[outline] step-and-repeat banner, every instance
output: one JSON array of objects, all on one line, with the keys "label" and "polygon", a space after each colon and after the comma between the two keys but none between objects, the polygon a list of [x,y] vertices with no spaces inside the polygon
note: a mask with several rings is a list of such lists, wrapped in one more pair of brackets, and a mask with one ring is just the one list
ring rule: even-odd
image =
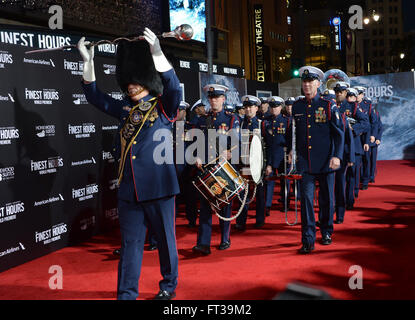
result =
[{"label": "step-and-repeat banner", "polygon": [[[80,84],[82,76],[82,59],[77,51],[69,52],[57,51],[26,55],[27,46],[1,43],[0,48],[0,192],[0,271],[66,246],[86,239],[100,230],[113,228],[117,224],[116,193],[116,165],[110,153],[117,128],[117,120],[106,115],[87,103]],[[116,84],[114,58],[97,56],[95,62],[98,86],[118,100],[122,97]]]},{"label": "step-and-repeat banner", "polygon": [[378,151],[378,160],[385,160],[415,159],[415,72],[403,72],[378,75],[355,77],[350,79],[352,87],[358,85],[366,87],[366,96],[370,98],[374,107],[379,111],[383,125],[383,135],[381,144]]},{"label": "step-and-repeat banner", "polygon": [[[102,231],[109,231],[118,226],[116,173],[118,167],[110,153],[116,136],[118,121],[101,112],[87,102],[81,86],[83,62],[77,50],[65,51],[53,51],[25,54],[28,50],[53,48],[77,43],[81,35],[42,32],[4,26],[0,28],[0,256],[0,272],[69,245],[79,243]],[[170,57],[182,85],[184,100],[191,105],[205,94],[201,91],[202,83],[215,81],[232,87],[227,104],[236,104],[245,93],[255,94],[259,90],[276,95],[278,88],[268,83],[246,82],[243,68],[214,64],[212,76],[208,76],[208,66],[205,62],[186,60]],[[95,69],[98,88],[117,99],[123,99],[115,77],[115,46],[106,44],[95,48]],[[86,36],[89,41],[101,40]]]}]

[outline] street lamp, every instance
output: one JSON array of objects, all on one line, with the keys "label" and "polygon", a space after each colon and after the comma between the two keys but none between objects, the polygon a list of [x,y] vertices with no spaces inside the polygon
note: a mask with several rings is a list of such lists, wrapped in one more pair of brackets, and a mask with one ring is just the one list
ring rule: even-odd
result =
[{"label": "street lamp", "polygon": [[[363,19],[363,23],[366,25],[368,25],[373,21],[377,23],[378,23],[381,18],[381,16],[374,10],[370,10],[369,13],[369,15]],[[357,73],[357,65],[356,61],[357,51],[357,30],[353,30],[353,31],[355,38],[355,76]]]},{"label": "street lamp", "polygon": [[376,12],[375,10],[372,10],[372,14],[371,15],[374,21],[377,22],[379,21],[380,17],[381,16],[377,13]]}]

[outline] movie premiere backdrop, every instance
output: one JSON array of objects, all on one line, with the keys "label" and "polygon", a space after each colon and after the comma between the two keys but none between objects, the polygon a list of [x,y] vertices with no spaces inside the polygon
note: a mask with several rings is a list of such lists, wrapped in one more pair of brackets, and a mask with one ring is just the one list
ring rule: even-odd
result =
[{"label": "movie premiere backdrop", "polygon": [[354,77],[350,78],[352,86],[362,85],[366,88],[366,96],[372,100],[372,104],[380,114],[383,125],[383,134],[382,141],[378,150],[378,160],[388,160],[415,159],[415,72],[403,72],[378,75]]},{"label": "movie premiere backdrop", "polygon": [[[64,34],[0,26],[0,263],[0,272],[7,269],[69,245],[79,243],[102,231],[109,231],[118,226],[116,195],[117,191],[116,178],[117,166],[111,153],[118,126],[117,120],[101,112],[87,102],[81,86],[83,62],[77,50],[24,54],[27,50],[51,48],[77,43],[82,35]],[[270,95],[277,95],[277,87],[269,83],[259,83],[243,79],[245,70],[233,66],[213,65],[213,75],[207,76],[208,66],[206,62],[171,58],[181,83],[184,100],[191,105],[204,95],[201,91],[200,78],[205,82],[217,81],[229,85],[231,89],[227,104],[236,104],[245,93],[255,94],[259,89]],[[115,46],[106,44],[95,48],[95,69],[98,87],[104,92],[116,99],[122,99],[122,94],[116,82]],[[101,40],[86,35],[87,39],[93,41]]]},{"label": "movie premiere backdrop", "polygon": [[[116,194],[116,165],[110,151],[118,123],[88,104],[81,88],[82,68],[82,58],[76,50],[72,52],[57,51],[29,55],[25,54],[26,50],[55,47],[77,42],[80,37],[75,37],[27,31],[14,31],[2,29],[0,33],[0,110],[0,271],[63,247],[70,243],[76,243],[105,228],[111,228],[117,223]],[[116,85],[114,58],[102,56],[97,49],[95,68],[99,87],[118,100],[122,95]],[[109,46],[100,49],[113,55],[116,48]]]}]

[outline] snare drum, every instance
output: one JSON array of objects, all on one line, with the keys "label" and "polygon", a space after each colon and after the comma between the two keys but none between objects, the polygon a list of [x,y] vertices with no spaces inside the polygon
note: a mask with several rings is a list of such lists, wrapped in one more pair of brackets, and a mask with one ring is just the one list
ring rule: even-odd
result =
[{"label": "snare drum", "polygon": [[254,132],[250,132],[249,135],[242,135],[241,158],[241,162],[240,173],[242,177],[249,181],[253,181],[255,184],[259,184],[262,181],[264,173],[264,165],[263,144],[259,133],[255,129]]},{"label": "snare drum", "polygon": [[245,181],[226,159],[222,158],[217,164],[208,165],[203,172],[196,177],[193,183],[196,188],[215,209],[219,210],[231,203],[232,199],[245,190]]}]

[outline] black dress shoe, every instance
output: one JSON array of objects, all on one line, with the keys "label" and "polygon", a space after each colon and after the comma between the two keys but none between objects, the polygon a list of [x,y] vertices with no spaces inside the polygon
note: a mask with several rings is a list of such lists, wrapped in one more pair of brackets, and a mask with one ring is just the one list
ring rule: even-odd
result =
[{"label": "black dress shoe", "polygon": [[361,190],[367,190],[368,189],[368,185],[363,185],[361,188]]},{"label": "black dress shoe", "polygon": [[113,255],[118,256],[120,256],[121,250],[122,249],[116,249],[113,251]]},{"label": "black dress shoe", "polygon": [[157,245],[155,244],[150,244],[147,249],[149,251],[153,251],[157,249]]},{"label": "black dress shoe", "polygon": [[321,241],[322,246],[323,245],[330,245],[332,242],[331,236],[329,235],[324,235]]},{"label": "black dress shoe", "polygon": [[315,223],[316,227],[320,228],[320,224],[321,225],[319,221],[315,221],[317,222]]},{"label": "black dress shoe", "polygon": [[258,228],[256,229],[262,228],[265,224],[265,222],[256,222],[254,226],[254,228]]},{"label": "black dress shoe", "polygon": [[314,245],[307,244],[303,244],[303,245],[299,251],[300,254],[307,254],[311,253],[314,249]]},{"label": "black dress shoe", "polygon": [[176,297],[176,296],[175,292],[172,292],[172,293],[165,290],[160,290],[158,294],[154,297],[154,300],[170,300]]},{"label": "black dress shoe", "polygon": [[192,248],[192,251],[196,253],[200,253],[204,255],[208,255],[211,254],[211,251],[209,246],[199,245],[197,245]]},{"label": "black dress shoe", "polygon": [[221,242],[218,248],[220,250],[225,250],[229,248],[231,244],[231,243],[230,239],[229,241]]},{"label": "black dress shoe", "polygon": [[237,231],[243,232],[247,229],[246,228],[244,225],[236,224],[234,225],[234,229],[239,230]]},{"label": "black dress shoe", "polygon": [[336,224],[342,224],[343,222],[343,220],[337,220],[333,222]]},{"label": "black dress shoe", "polygon": [[270,216],[270,209],[268,206],[265,211],[265,216]]},{"label": "black dress shoe", "polygon": [[189,228],[195,228],[196,227],[196,223],[190,222],[187,224],[188,229]]}]

